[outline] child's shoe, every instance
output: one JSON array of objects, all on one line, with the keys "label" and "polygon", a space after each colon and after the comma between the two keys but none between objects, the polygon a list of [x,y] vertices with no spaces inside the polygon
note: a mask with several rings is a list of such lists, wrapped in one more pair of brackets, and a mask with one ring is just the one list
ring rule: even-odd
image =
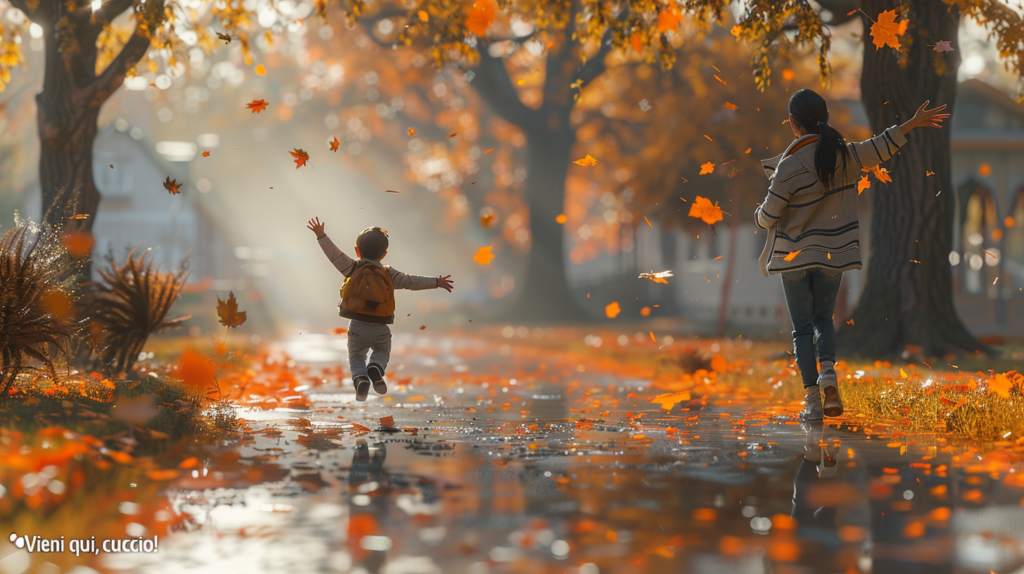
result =
[{"label": "child's shoe", "polygon": [[387,385],[384,379],[384,368],[378,364],[374,363],[370,363],[367,368],[368,375],[372,382],[373,388],[376,393],[383,395],[387,393]]},{"label": "child's shoe", "polygon": [[831,367],[822,371],[818,379],[818,383],[824,396],[824,406],[823,410],[825,416],[834,417],[842,415],[844,410],[839,393],[837,377],[834,368]]},{"label": "child's shoe", "polygon": [[356,400],[360,402],[366,401],[371,384],[369,377],[360,375],[355,377],[353,382],[356,390]]}]

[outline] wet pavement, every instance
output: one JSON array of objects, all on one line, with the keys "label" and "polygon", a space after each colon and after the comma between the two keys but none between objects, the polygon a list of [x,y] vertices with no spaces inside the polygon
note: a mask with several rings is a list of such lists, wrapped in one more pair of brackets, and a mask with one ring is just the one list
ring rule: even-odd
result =
[{"label": "wet pavement", "polygon": [[[948,444],[938,436],[907,436],[864,425],[853,415],[822,425],[799,424],[797,408],[753,393],[723,394],[720,386],[700,383],[684,391],[655,387],[652,378],[614,371],[600,358],[489,339],[397,336],[389,376],[391,391],[360,405],[333,365],[340,360],[345,338],[309,335],[283,342],[279,350],[309,375],[296,386],[313,408],[240,411],[247,433],[198,465],[166,494],[176,515],[187,516],[177,531],[161,540],[158,554],[105,554],[101,568],[112,572],[165,573],[486,573],[575,574],[665,572],[736,573],[1024,572],[1024,483],[1016,477],[1024,467]],[[225,479],[224,464],[260,475],[255,484]]]}]

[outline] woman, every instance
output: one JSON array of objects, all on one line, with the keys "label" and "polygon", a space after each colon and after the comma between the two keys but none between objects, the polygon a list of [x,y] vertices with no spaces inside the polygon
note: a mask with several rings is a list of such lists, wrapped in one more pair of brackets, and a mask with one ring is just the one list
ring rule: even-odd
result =
[{"label": "woman", "polygon": [[[825,100],[811,89],[801,89],[789,101],[789,122],[796,138],[781,156],[761,161],[770,181],[768,194],[755,213],[757,226],[768,231],[768,240],[759,261],[764,275],[782,273],[786,300],[793,326],[794,352],[806,392],[805,406],[801,414],[803,420],[821,420],[824,416],[840,416],[843,411],[835,370],[835,334],[833,314],[843,270],[861,268],[857,198],[857,183],[863,168],[874,167],[889,159],[907,141],[905,135],[917,127],[940,127],[949,114],[943,113],[945,105],[927,111],[928,101],[921,105],[912,119],[864,142],[850,143],[828,123],[829,116]],[[822,367],[820,376],[814,350]]]}]

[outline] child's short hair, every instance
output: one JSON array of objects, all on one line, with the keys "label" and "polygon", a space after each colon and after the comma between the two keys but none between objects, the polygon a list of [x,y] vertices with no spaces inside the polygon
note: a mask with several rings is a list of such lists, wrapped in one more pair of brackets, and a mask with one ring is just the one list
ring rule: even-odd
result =
[{"label": "child's short hair", "polygon": [[356,244],[362,258],[376,261],[383,257],[387,251],[389,244],[387,230],[380,227],[373,227],[365,228],[357,237]]}]

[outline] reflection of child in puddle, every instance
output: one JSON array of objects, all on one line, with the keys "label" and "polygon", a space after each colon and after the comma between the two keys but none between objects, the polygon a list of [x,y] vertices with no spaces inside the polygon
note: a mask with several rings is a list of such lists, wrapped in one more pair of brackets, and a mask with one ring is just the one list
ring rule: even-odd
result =
[{"label": "reflection of child in puddle", "polygon": [[386,560],[387,551],[391,546],[391,539],[384,534],[377,520],[385,518],[390,506],[390,474],[383,468],[387,453],[385,444],[381,442],[374,443],[372,449],[365,439],[357,439],[348,478],[350,510],[348,534],[348,546],[353,558],[353,566],[362,568],[372,574],[378,573]]}]

